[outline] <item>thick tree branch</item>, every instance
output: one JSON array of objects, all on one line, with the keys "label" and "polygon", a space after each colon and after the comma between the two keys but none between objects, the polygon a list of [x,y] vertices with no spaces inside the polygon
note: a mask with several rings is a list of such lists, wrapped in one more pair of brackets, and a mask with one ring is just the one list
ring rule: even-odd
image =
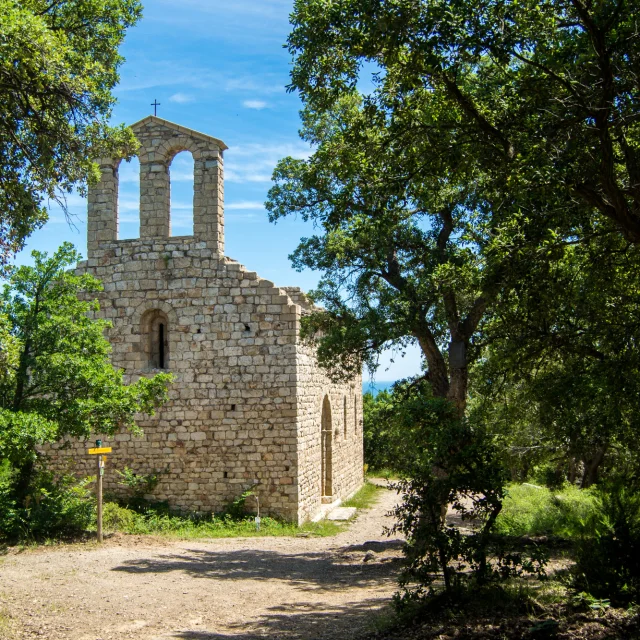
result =
[{"label": "thick tree branch", "polygon": [[465,95],[457,85],[446,73],[441,73],[441,77],[449,93],[456,101],[466,114],[472,118],[479,126],[481,130],[485,133],[492,139],[497,141],[502,147],[508,160],[515,159],[515,148],[511,141],[482,115],[469,97]]}]

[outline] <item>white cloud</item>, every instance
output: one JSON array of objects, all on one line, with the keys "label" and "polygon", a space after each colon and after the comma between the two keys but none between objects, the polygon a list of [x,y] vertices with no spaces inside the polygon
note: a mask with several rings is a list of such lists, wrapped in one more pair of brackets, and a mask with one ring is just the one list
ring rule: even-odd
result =
[{"label": "white cloud", "polygon": [[261,100],[246,100],[241,104],[248,109],[261,110],[268,106],[266,102]]},{"label": "white cloud", "polygon": [[[257,75],[243,73],[223,72],[200,66],[187,64],[170,60],[150,60],[145,58],[136,62],[136,68],[144,69],[144,74],[128,75],[126,71],[135,67],[130,63],[114,93],[120,93],[166,87],[185,88],[201,90],[222,88],[224,92],[233,92],[269,95],[277,93],[284,93],[288,78],[279,74],[270,73]],[[181,104],[192,102],[195,98],[187,92],[179,91],[170,96],[169,101]]]},{"label": "white cloud", "polygon": [[171,95],[168,101],[180,104],[187,104],[195,101],[195,98],[191,95],[180,92]]},{"label": "white cloud", "polygon": [[225,209],[228,211],[235,210],[243,211],[250,210],[264,210],[264,203],[257,201],[241,201],[239,202],[230,203],[225,205]]}]

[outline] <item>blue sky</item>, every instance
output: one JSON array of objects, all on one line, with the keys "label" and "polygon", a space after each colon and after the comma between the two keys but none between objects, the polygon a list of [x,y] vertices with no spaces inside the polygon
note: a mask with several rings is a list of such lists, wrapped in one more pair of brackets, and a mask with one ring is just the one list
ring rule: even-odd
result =
[{"label": "blue sky", "polygon": [[[286,92],[292,58],[283,46],[287,39],[292,0],[230,0],[226,2],[207,0],[147,0],[142,21],[129,32],[121,50],[126,60],[121,69],[121,81],[115,92],[118,102],[112,121],[131,124],[153,112],[152,101],[159,101],[158,116],[222,139],[230,148],[225,154],[225,253],[280,286],[299,286],[306,290],[317,284],[317,273],[293,271],[287,258],[301,237],[313,233],[313,228],[294,218],[270,225],[263,205],[276,161],[288,155],[305,158],[311,151],[298,137],[300,101],[296,95]],[[26,250],[18,257],[18,262],[27,262],[32,248],[51,252],[64,240],[70,240],[86,256],[86,201],[74,196],[68,201],[75,218],[75,229],[68,226],[61,212],[52,206],[50,222],[29,239]],[[176,236],[191,233],[192,159],[188,153],[178,154],[171,167],[172,191],[172,231]],[[136,161],[120,165],[120,238],[138,237],[138,166]],[[420,371],[418,349],[410,349],[405,359],[386,354],[375,379],[392,381]]]}]

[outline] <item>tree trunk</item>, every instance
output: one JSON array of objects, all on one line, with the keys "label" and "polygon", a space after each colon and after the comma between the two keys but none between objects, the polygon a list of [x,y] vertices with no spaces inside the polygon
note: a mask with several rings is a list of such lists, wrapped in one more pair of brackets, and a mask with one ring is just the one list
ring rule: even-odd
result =
[{"label": "tree trunk", "polygon": [[450,383],[447,397],[456,407],[458,415],[461,419],[464,415],[466,407],[468,383],[468,368],[466,343],[462,340],[452,340],[449,345],[449,367]]},{"label": "tree trunk", "polygon": [[608,445],[603,445],[597,449],[592,457],[584,460],[584,472],[581,484],[581,488],[587,488],[598,482],[598,474],[599,468],[603,461],[608,447]]},{"label": "tree trunk", "polygon": [[17,469],[17,477],[14,485],[15,489],[15,494],[18,504],[23,505],[30,491],[35,465],[34,460],[29,460],[21,464]]}]

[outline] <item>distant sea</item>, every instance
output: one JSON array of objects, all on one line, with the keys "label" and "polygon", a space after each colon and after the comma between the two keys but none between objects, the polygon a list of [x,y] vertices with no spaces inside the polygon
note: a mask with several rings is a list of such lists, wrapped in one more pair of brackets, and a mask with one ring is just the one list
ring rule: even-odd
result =
[{"label": "distant sea", "polygon": [[375,396],[381,391],[390,389],[390,387],[397,381],[378,381],[372,382],[368,381],[363,383],[363,394],[370,392]]}]

